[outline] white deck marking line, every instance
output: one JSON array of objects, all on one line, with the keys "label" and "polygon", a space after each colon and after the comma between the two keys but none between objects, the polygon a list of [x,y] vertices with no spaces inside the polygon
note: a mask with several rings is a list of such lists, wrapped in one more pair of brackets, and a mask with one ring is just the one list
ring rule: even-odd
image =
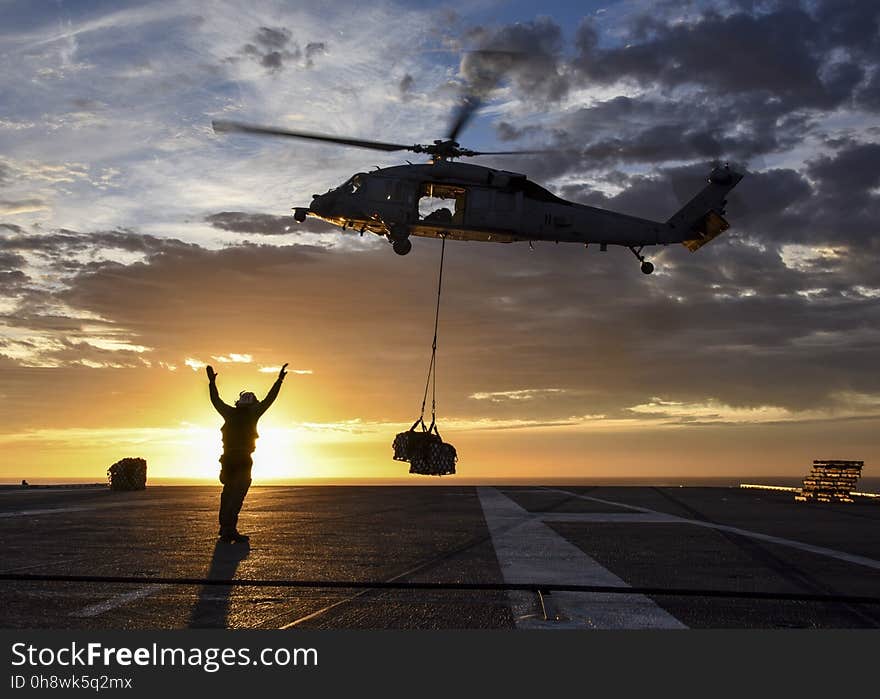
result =
[{"label": "white deck marking line", "polygon": [[668,518],[667,523],[679,522],[727,532],[771,543],[789,547],[873,569],[880,570],[880,561],[862,556],[802,542],[716,523],[670,515],[646,508],[634,506],[562,490],[547,488],[553,491],[567,494],[582,499],[635,510],[645,514],[658,515]]},{"label": "white deck marking line", "polygon": [[145,598],[169,587],[168,585],[148,585],[132,591],[115,596],[102,602],[68,614],[72,617],[85,618],[94,617],[133,601]]},{"label": "white deck marking line", "polygon": [[[513,584],[568,584],[628,586],[625,582],[540,521],[541,514],[528,512],[495,488],[479,487],[478,494],[504,581]],[[555,629],[580,628],[609,629],[645,629],[652,628],[679,629],[687,627],[645,595],[568,592],[554,592],[551,597],[552,607],[563,619],[559,621],[546,621],[535,614],[535,594],[511,590],[508,594],[517,627]]]}]

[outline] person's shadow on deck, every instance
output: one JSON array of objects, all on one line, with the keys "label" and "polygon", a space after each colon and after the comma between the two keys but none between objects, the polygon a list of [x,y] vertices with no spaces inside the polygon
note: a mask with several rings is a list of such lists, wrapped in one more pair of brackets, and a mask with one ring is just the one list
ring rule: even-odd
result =
[{"label": "person's shadow on deck", "polygon": [[[188,628],[226,628],[228,624],[227,616],[233,587],[228,585],[204,585],[200,590],[198,599],[191,613]],[[251,549],[247,543],[228,544],[219,540],[215,546],[209,569],[206,578],[222,580],[234,578],[240,562],[247,558]]]}]

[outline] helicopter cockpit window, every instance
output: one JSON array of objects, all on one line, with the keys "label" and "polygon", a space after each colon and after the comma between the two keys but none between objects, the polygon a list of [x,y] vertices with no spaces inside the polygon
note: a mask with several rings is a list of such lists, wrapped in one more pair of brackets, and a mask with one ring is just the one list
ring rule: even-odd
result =
[{"label": "helicopter cockpit window", "polygon": [[420,220],[428,222],[445,223],[462,223],[464,219],[464,214],[466,198],[466,190],[460,186],[432,183],[428,182],[420,185],[418,207]]},{"label": "helicopter cockpit window", "polygon": [[362,182],[362,174],[358,173],[335,189],[344,194],[355,194],[361,186]]}]

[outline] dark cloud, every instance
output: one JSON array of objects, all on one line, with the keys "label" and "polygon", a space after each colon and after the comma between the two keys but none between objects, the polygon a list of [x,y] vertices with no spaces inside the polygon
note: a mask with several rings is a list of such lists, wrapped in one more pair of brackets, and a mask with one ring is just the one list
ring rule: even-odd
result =
[{"label": "dark cloud", "polygon": [[533,134],[540,134],[541,130],[535,126],[528,126],[518,127],[506,121],[501,121],[496,124],[496,132],[499,140],[507,142],[518,140]]},{"label": "dark cloud", "polygon": [[[849,46],[847,32],[835,33],[834,25],[798,6],[791,6],[760,14],[738,13],[723,15],[707,10],[697,21],[672,23],[650,22],[650,31],[635,35],[637,40],[620,47],[600,48],[595,30],[587,23],[578,30],[578,55],[573,64],[582,82],[608,83],[620,80],[629,80],[645,85],[660,85],[670,88],[697,85],[723,95],[755,92],[782,103],[788,110],[805,107],[831,109],[847,98],[862,77],[862,68],[853,62],[825,65],[834,49]],[[872,19],[868,3],[862,3],[863,22]]]},{"label": "dark cloud", "polygon": [[4,185],[10,182],[12,178],[13,171],[10,165],[0,162],[0,185]]},{"label": "dark cloud", "polygon": [[[671,400],[701,402],[710,398],[735,406],[779,405],[795,410],[820,408],[847,391],[880,392],[880,378],[873,369],[880,316],[877,300],[853,292],[854,284],[870,285],[857,251],[796,268],[787,265],[776,240],[736,228],[693,255],[680,246],[648,251],[664,274],[644,277],[629,253],[542,244],[531,254],[525,246],[455,244],[448,247],[442,330],[441,397],[446,415],[537,419],[550,422],[588,413],[627,417],[627,408],[660,396]],[[151,360],[180,363],[182,357],[228,352],[230,327],[256,349],[270,347],[295,353],[317,375],[346,388],[319,409],[362,419],[405,419],[417,401],[430,342],[432,284],[439,250],[437,241],[415,240],[413,254],[399,259],[380,241],[365,249],[246,245],[214,250],[146,237],[147,258],[132,265],[99,261],[73,271],[67,290],[34,293],[13,321],[23,327],[70,336],[78,326],[45,310],[61,303],[107,321],[118,332],[130,333],[131,341],[154,348]],[[757,208],[795,207],[809,197],[808,182],[790,170],[762,173],[758,188],[769,190]],[[601,203],[642,212],[674,197],[660,177],[630,176],[627,190]],[[473,401],[473,393],[559,388],[550,401]],[[56,361],[113,362],[113,356],[94,356],[89,348],[66,344],[47,355]],[[93,244],[136,244],[133,236],[114,233],[81,234]],[[56,233],[55,254],[63,258],[75,233]],[[697,178],[696,170],[666,172],[667,177]],[[116,356],[116,363],[133,361],[128,354]]]},{"label": "dark cloud", "polygon": [[326,44],[322,42],[308,42],[303,50],[295,40],[292,40],[292,33],[284,27],[261,27],[255,34],[252,41],[244,45],[241,50],[242,54],[258,63],[271,72],[277,72],[292,64],[300,65],[305,68],[313,68],[315,57],[327,52]]},{"label": "dark cloud", "polygon": [[612,41],[602,40],[591,19],[578,26],[571,47],[560,47],[560,28],[550,19],[487,30],[479,27],[471,35],[484,43],[519,50],[531,43],[537,50],[521,52],[515,62],[503,53],[474,54],[461,69],[477,85],[507,78],[521,100],[549,100],[563,95],[572,87],[633,83],[647,90],[639,96],[611,98],[543,120],[540,129],[506,119],[495,127],[500,141],[515,140],[529,131],[530,141],[554,147],[560,157],[504,161],[541,179],[599,173],[628,164],[663,164],[673,161],[732,160],[760,168],[761,157],[797,147],[816,133],[821,120],[834,110],[855,105],[874,110],[880,102],[880,41],[877,29],[880,12],[873,1],[740,3],[736,11],[724,14],[705,8],[682,19],[679,2],[653,8],[651,15],[635,15],[619,28],[622,33]]},{"label": "dark cloud", "polygon": [[0,247],[0,296],[10,298],[16,296],[23,291],[30,281],[29,277],[24,270],[26,266],[26,261],[24,257],[16,253],[3,251]]},{"label": "dark cloud", "polygon": [[20,255],[9,252],[0,252],[0,270],[7,271],[14,269],[21,269],[25,264],[25,259]]},{"label": "dark cloud", "polygon": [[467,84],[469,92],[483,97],[504,79],[509,81],[527,98],[557,100],[567,93],[569,84],[561,56],[563,45],[562,30],[551,18],[542,17],[530,22],[504,26],[493,29],[478,27],[469,31],[467,38],[478,50],[464,53],[459,69]]},{"label": "dark cloud", "polygon": [[150,254],[197,247],[195,244],[186,243],[174,238],[166,238],[124,230],[83,233],[62,229],[53,232],[28,234],[20,227],[2,223],[15,234],[0,237],[0,251],[27,251],[44,253],[62,260],[70,254],[88,251],[105,251],[113,249]]},{"label": "dark cloud", "polygon": [[306,44],[304,51],[305,63],[307,68],[313,67],[314,63],[313,59],[317,56],[322,55],[327,53],[326,43],[322,42],[311,42]]},{"label": "dark cloud", "polygon": [[266,235],[282,235],[299,232],[307,232],[320,233],[338,231],[334,227],[320,220],[309,218],[300,224],[291,216],[278,216],[266,214],[238,212],[220,212],[206,217],[205,221],[217,228],[233,232]]},{"label": "dark cloud", "polygon": [[0,265],[0,294],[6,297],[10,297],[14,296],[24,287],[29,283],[30,279],[23,271],[14,269],[5,269]]},{"label": "dark cloud", "polygon": [[398,88],[401,95],[405,97],[409,95],[414,86],[415,82],[414,77],[408,73],[403,76],[398,85]]},{"label": "dark cloud", "polygon": [[822,30],[823,45],[845,47],[849,53],[859,56],[865,56],[876,62],[880,48],[880,34],[877,29],[880,22],[880,6],[871,0],[821,0],[815,4],[814,12],[815,20]]},{"label": "dark cloud", "polygon": [[833,156],[823,156],[811,162],[808,169],[809,175],[820,181],[820,191],[831,195],[840,194],[856,196],[870,196],[869,190],[880,187],[880,144],[849,142]]},{"label": "dark cloud", "polygon": [[267,50],[277,50],[284,49],[289,43],[291,39],[291,32],[285,28],[279,28],[261,27],[253,38],[255,42]]},{"label": "dark cloud", "polygon": [[857,92],[856,101],[859,106],[868,110],[876,112],[880,112],[880,68],[875,68],[872,74],[864,87]]}]

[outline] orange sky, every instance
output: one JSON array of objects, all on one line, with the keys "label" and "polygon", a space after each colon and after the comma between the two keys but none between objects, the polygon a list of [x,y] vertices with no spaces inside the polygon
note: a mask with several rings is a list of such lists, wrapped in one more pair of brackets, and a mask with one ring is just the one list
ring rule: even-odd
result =
[{"label": "orange sky", "polygon": [[[626,3],[601,9],[575,2],[554,17],[536,17],[528,3],[462,3],[453,14],[430,3],[380,3],[340,10],[333,4],[212,5],[207,13],[183,3],[152,2],[117,8],[113,3],[21,3],[0,29],[2,115],[0,141],[0,481],[101,477],[122,456],[143,456],[153,478],[217,478],[220,420],[208,403],[204,364],[218,368],[221,394],[230,402],[242,388],[265,394],[279,365],[289,361],[291,373],[277,403],[262,421],[255,480],[407,477],[407,465],[391,461],[391,439],[417,417],[430,352],[439,241],[415,239],[411,254],[399,258],[382,238],[293,220],[291,209],[358,173],[424,156],[213,132],[212,119],[230,119],[391,143],[424,144],[451,134],[458,114],[473,117],[454,138],[475,151],[538,150],[530,155],[475,157],[471,163],[517,172],[569,201],[664,222],[704,185],[715,160],[747,171],[725,207],[732,228],[693,254],[680,245],[643,250],[657,270],[648,277],[625,247],[449,242],[437,364],[441,433],[458,448],[460,478],[802,476],[815,458],[864,459],[866,476],[878,469],[880,306],[880,146],[877,129],[879,72],[873,6],[829,3],[777,12],[747,2],[730,14],[652,4],[649,23]],[[742,61],[706,59],[707,49],[731,37],[758,70],[743,70]]]},{"label": "orange sky", "polygon": [[[59,300],[100,321],[39,315],[43,325],[67,329],[67,345],[0,362],[3,378],[2,480],[86,477],[101,479],[110,463],[125,456],[144,456],[152,478],[216,478],[220,419],[209,404],[203,362],[216,366],[221,394],[230,402],[245,387],[265,395],[281,362],[291,362],[281,397],[261,421],[254,473],[257,483],[275,479],[346,478],[355,481],[406,476],[406,465],[391,460],[391,439],[417,416],[429,352],[436,245],[428,241],[414,258],[398,259],[380,243],[375,249],[233,248],[215,252],[171,246],[143,264],[82,274]],[[798,405],[805,387],[768,377],[760,360],[736,364],[692,351],[690,364],[658,358],[658,348],[690,332],[688,303],[675,303],[668,333],[653,341],[636,332],[647,312],[633,306],[634,320],[608,325],[588,298],[569,298],[557,313],[507,309],[500,299],[510,293],[526,298],[545,292],[545,284],[565,285],[581,268],[561,255],[534,257],[533,276],[512,277],[505,265],[515,267],[521,254],[512,247],[451,244],[441,326],[438,394],[441,431],[460,451],[459,475],[464,478],[621,477],[803,475],[813,458],[854,458],[875,461],[877,428],[870,397],[842,390],[828,404]],[[598,281],[608,291],[641,285],[642,303],[655,311],[664,303],[639,275],[606,264]],[[682,261],[677,273],[686,276],[688,258],[677,251],[668,261]],[[483,259],[495,259],[496,267],[479,273]]]}]

